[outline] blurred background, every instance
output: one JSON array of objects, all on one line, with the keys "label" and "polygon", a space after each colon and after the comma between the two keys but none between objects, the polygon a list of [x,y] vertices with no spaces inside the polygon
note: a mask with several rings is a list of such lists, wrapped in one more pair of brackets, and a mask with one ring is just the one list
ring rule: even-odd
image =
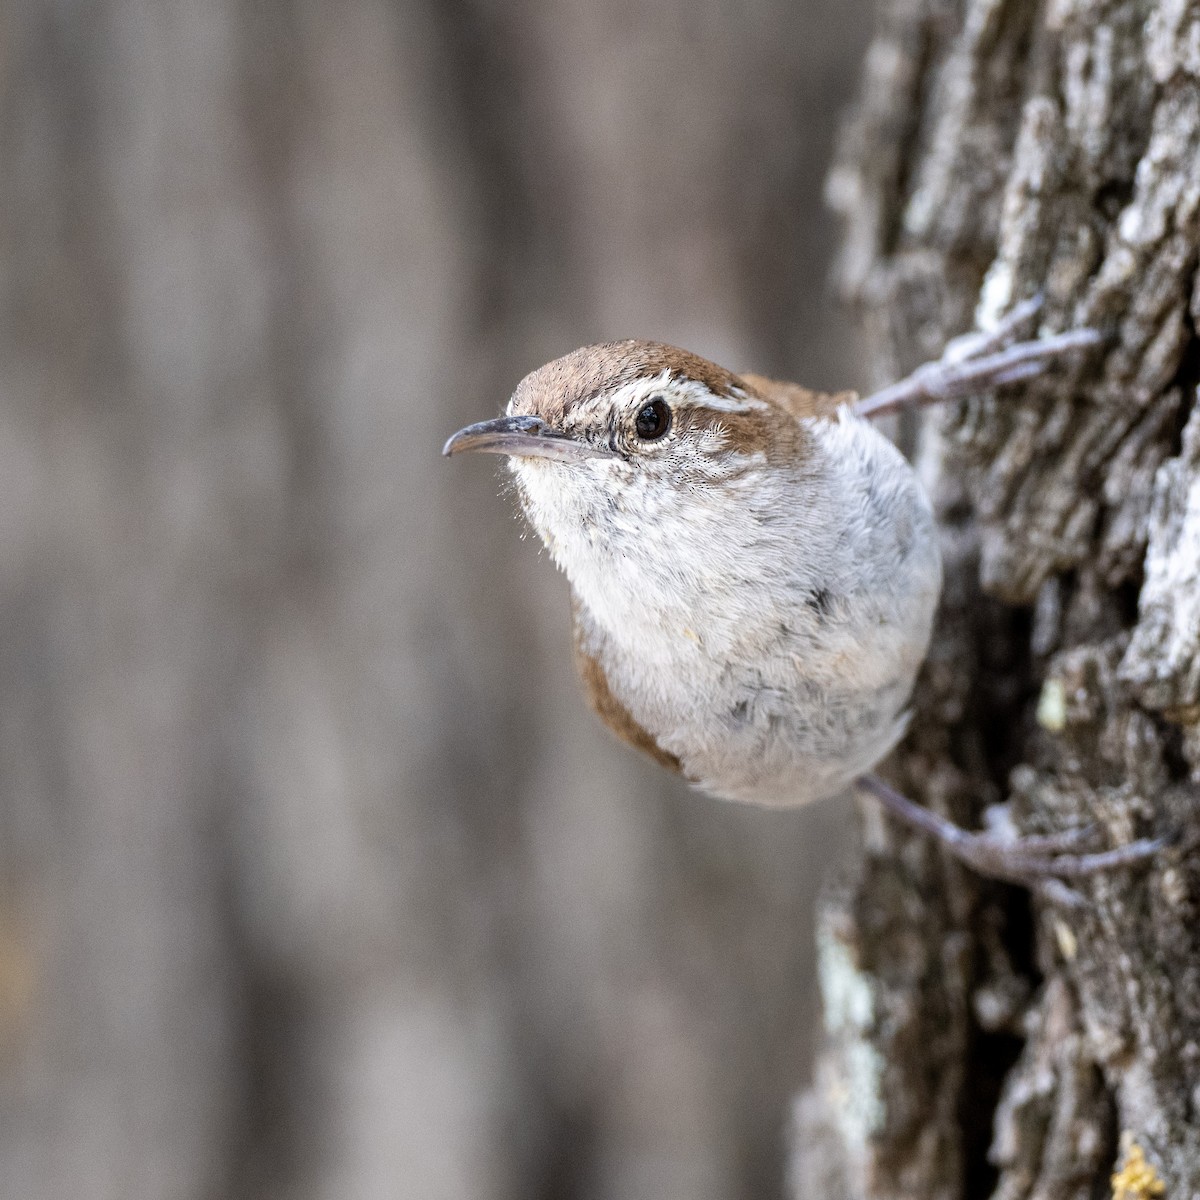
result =
[{"label": "blurred background", "polygon": [[0,27],[0,1194],[27,1200],[282,1198],[753,1198],[780,1196],[789,1098],[806,1080],[816,1017],[810,910],[853,836],[847,805],[781,815],[738,809],[696,795],[614,742],[587,711],[573,677],[565,584],[517,520],[494,460],[442,461],[439,445],[459,425],[496,414],[523,373],[581,343],[631,335],[674,341],[724,363],[831,388],[860,385],[852,320],[832,303],[825,278],[836,232],[820,196],[839,114],[852,95],[873,14],[840,0],[511,0],[7,1]]}]

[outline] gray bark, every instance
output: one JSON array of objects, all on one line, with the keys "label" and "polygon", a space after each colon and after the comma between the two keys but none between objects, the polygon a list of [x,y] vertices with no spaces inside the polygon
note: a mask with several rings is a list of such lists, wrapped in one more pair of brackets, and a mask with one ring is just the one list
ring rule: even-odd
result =
[{"label": "gray bark", "polygon": [[918,457],[942,518],[948,565],[946,595],[910,738],[889,767],[894,781],[927,803],[971,824],[987,803],[1007,799],[1022,831],[1047,832],[1092,822],[1111,845],[1151,832],[1179,837],[1150,869],[1114,873],[1079,884],[1083,908],[982,883],[867,811],[868,849],[860,877],[826,905],[819,935],[826,1031],[815,1084],[796,1105],[792,1183],[796,1197],[998,1197],[1021,1200],[1109,1195],[1109,1176],[1137,1147],[1173,1197],[1200,1196],[1200,515],[1200,284],[1200,5],[1184,0],[1033,4],[1020,0],[892,0],[884,6],[859,100],[829,182],[829,195],[846,220],[838,283],[872,323],[879,377],[895,377],[974,322],[987,323],[1021,297],[1044,293],[1046,328],[1094,325],[1110,335],[1104,353],[1042,382],[921,421]]}]

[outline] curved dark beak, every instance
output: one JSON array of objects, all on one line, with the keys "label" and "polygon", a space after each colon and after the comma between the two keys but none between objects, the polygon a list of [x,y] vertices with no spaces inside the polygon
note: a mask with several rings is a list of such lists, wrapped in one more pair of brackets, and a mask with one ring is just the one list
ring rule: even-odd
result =
[{"label": "curved dark beak", "polygon": [[540,418],[529,415],[500,417],[470,425],[452,435],[444,445],[442,454],[448,456],[463,452],[489,453],[523,457],[538,457],[562,461],[580,461],[585,459],[614,457],[614,452],[607,447],[581,441],[554,429]]}]

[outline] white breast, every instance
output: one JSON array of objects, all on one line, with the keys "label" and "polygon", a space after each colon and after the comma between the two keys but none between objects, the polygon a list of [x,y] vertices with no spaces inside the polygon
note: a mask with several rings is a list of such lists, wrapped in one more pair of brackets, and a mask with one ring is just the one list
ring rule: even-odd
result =
[{"label": "white breast", "polygon": [[701,788],[724,797],[771,805],[793,805],[835,793],[884,757],[903,733],[913,680],[926,652],[940,587],[940,563],[932,514],[910,466],[871,425],[844,412],[839,419],[810,421],[814,453],[788,472],[764,467],[670,486],[638,466],[610,460],[571,465],[514,459],[527,513],[569,579],[579,602],[584,645],[603,667],[613,694]]}]

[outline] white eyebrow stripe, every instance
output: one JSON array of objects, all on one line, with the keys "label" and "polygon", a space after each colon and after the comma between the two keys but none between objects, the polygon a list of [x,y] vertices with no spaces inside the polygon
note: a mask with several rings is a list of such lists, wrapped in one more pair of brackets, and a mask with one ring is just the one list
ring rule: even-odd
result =
[{"label": "white eyebrow stripe", "polygon": [[765,409],[769,406],[765,402],[747,396],[739,389],[731,397],[720,397],[709,393],[705,388],[705,397],[697,402],[698,406],[725,413],[741,413]]},{"label": "white eyebrow stripe", "polygon": [[624,386],[612,397],[617,407],[636,407],[658,392],[666,391],[670,400],[721,413],[735,414],[770,408],[765,402],[749,396],[741,389],[735,389],[730,396],[720,396],[698,381],[672,375],[670,371],[664,370],[655,376],[642,378]]}]

